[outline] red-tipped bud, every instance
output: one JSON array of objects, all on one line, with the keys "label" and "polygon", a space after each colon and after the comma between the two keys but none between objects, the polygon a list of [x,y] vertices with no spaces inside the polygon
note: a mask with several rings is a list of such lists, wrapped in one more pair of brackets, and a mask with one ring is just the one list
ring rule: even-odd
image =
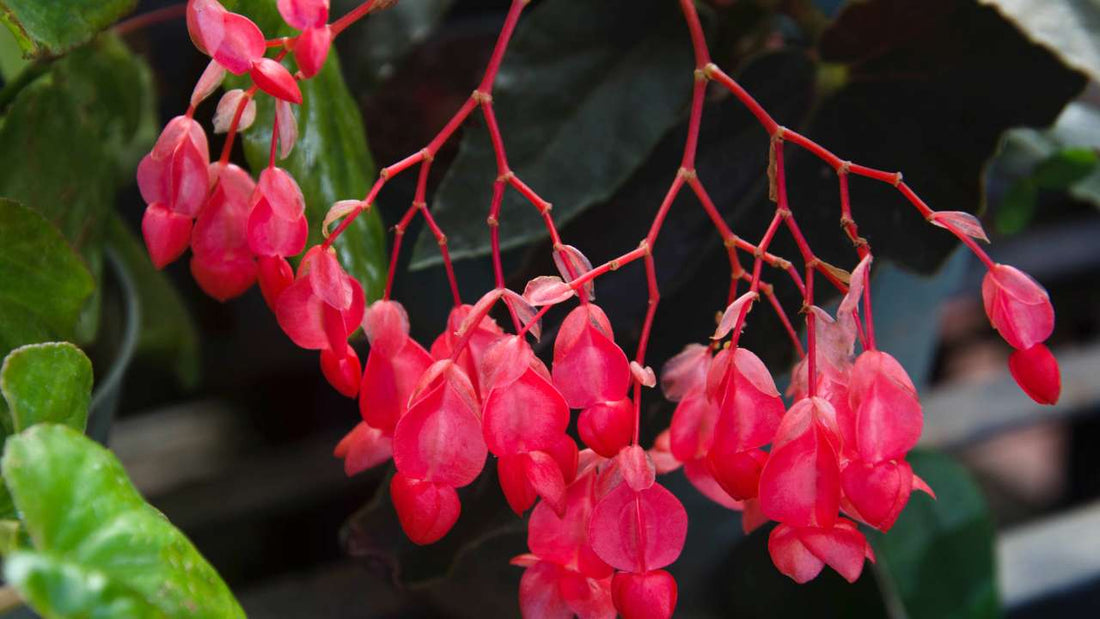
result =
[{"label": "red-tipped bud", "polygon": [[1045,341],[1053,331],[1054,311],[1046,290],[1028,275],[1011,266],[996,264],[986,275],[983,281],[982,294],[986,312],[992,324],[1010,345],[1021,350],[1030,348],[1034,345]]},{"label": "red-tipped bud", "polygon": [[1009,357],[1009,367],[1012,374],[1017,383],[1032,399],[1041,404],[1050,405],[1056,404],[1059,399],[1061,391],[1061,374],[1057,360],[1045,344],[1037,344],[1027,349],[1017,350]]},{"label": "red-tipped bud", "polygon": [[142,229],[144,240],[152,261],[157,269],[161,269],[181,256],[187,250],[190,240],[192,225],[190,217],[176,213],[159,203],[154,203],[146,209],[142,223]]},{"label": "red-tipped bud", "polygon": [[578,431],[584,444],[603,457],[611,458],[618,454],[621,449],[630,444],[633,437],[635,420],[633,402],[627,398],[613,402],[605,402],[594,405],[584,410],[578,418]]},{"label": "red-tipped bud", "polygon": [[323,374],[331,385],[341,394],[350,398],[354,398],[358,395],[362,374],[361,364],[356,352],[347,344],[342,356],[329,349],[321,350],[320,361]]},{"label": "red-tipped bud", "polygon": [[251,127],[255,120],[257,109],[255,98],[247,95],[242,89],[234,89],[226,92],[219,101],[212,121],[215,134],[223,134],[229,132],[235,118],[237,120],[236,130],[241,133]]},{"label": "red-tipped bud", "polygon": [[301,92],[295,78],[281,63],[269,58],[262,58],[254,63],[250,74],[256,86],[273,97],[296,104],[301,104],[303,100]]},{"label": "red-tipped bud", "polygon": [[612,596],[616,610],[626,619],[667,619],[672,616],[676,606],[678,591],[676,581],[666,570],[655,570],[643,573],[617,572],[612,580]]},{"label": "red-tipped bud", "polygon": [[308,79],[319,73],[323,67],[329,54],[332,42],[332,32],[329,26],[323,25],[318,27],[307,29],[299,36],[294,48],[295,60],[303,76]]},{"label": "red-tipped bud", "polygon": [[413,479],[399,472],[392,479],[390,488],[391,498],[403,529],[410,540],[419,545],[426,545],[436,542],[448,533],[459,517],[461,510],[459,498],[454,488],[444,484]]}]

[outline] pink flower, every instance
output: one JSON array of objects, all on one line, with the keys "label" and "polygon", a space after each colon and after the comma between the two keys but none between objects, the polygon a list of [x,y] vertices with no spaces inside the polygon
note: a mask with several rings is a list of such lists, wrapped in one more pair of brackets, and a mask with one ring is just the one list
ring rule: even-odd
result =
[{"label": "pink flower", "polygon": [[590,302],[576,308],[563,321],[554,346],[553,372],[554,382],[571,408],[585,408],[599,403],[620,400],[625,396],[631,380],[629,364],[623,351],[615,344],[610,324],[603,311]]},{"label": "pink flower", "polygon": [[242,75],[250,70],[254,62],[262,58],[266,48],[266,42],[260,29],[249,19],[241,15],[227,11],[217,0],[189,0],[187,8],[187,25],[192,40],[198,49],[211,57],[231,73]]},{"label": "pink flower", "polygon": [[982,285],[982,294],[986,312],[992,324],[1009,344],[1017,349],[1023,350],[1045,341],[1053,331],[1054,313],[1049,297],[1045,289],[1026,274],[1011,266],[998,264],[987,272]]},{"label": "pink flower", "polygon": [[780,571],[800,584],[810,581],[818,575],[825,565],[829,565],[849,582],[855,582],[862,572],[865,559],[875,560],[873,551],[863,535],[850,520],[840,519],[831,527],[798,527],[780,523],[770,534],[768,546],[773,562]]},{"label": "pink flower", "polygon": [[1061,391],[1061,376],[1058,362],[1048,348],[1043,344],[1036,344],[1028,348],[1014,351],[1009,360],[1009,367],[1012,375],[1021,388],[1034,400],[1040,404],[1055,405],[1059,399]]},{"label": "pink flower", "polygon": [[759,496],[763,512],[768,518],[797,527],[830,528],[836,522],[841,494],[837,431],[834,411],[827,401],[816,397],[801,400],[794,404],[782,420],[767,461],[761,473],[759,485]]}]

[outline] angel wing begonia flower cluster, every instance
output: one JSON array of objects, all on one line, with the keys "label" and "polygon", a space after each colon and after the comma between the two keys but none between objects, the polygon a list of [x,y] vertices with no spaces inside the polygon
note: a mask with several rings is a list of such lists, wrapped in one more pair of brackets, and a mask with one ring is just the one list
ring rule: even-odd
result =
[{"label": "angel wing begonia flower cluster", "polygon": [[[741,515],[746,532],[774,521],[767,544],[775,567],[800,584],[816,577],[827,566],[854,582],[874,554],[860,526],[888,532],[916,490],[933,494],[905,459],[922,435],[923,415],[915,386],[897,360],[875,346],[869,289],[872,254],[851,216],[848,179],[851,174],[893,184],[930,222],[957,235],[990,268],[981,291],[989,320],[1013,348],[1009,370],[1027,394],[1040,403],[1055,403],[1061,390],[1058,364],[1044,343],[1053,330],[1053,308],[1043,287],[1013,267],[993,263],[974,240],[988,241],[978,221],[968,213],[932,211],[896,175],[846,162],[799,134],[781,127],[739,86],[711,62],[693,2],[680,0],[697,60],[693,112],[683,163],[649,233],[638,248],[595,268],[579,249],[562,243],[546,202],[510,170],[490,96],[500,61],[527,0],[514,0],[482,84],[425,149],[385,169],[365,199],[338,201],[324,220],[325,243],[307,250],[306,202],[298,183],[277,161],[289,155],[299,134],[293,106],[303,102],[298,82],[320,72],[334,38],[352,22],[393,1],[370,0],[330,25],[328,0],[277,0],[278,11],[298,35],[269,41],[247,17],[227,11],[217,0],[189,0],[186,19],[195,47],[213,59],[196,86],[187,113],[170,121],[136,173],[147,207],[142,228],[152,262],[160,269],[191,249],[190,269],[202,289],[221,302],[242,294],[256,283],[287,337],[303,349],[319,351],[322,373],[339,393],[358,400],[359,422],[334,450],[350,476],[393,460],[389,494],[402,527],[413,543],[430,544],[448,535],[462,514],[462,491],[488,466],[496,466],[503,502],[528,522],[528,552],[512,560],[524,569],[518,597],[525,618],[668,618],[676,607],[679,586],[668,570],[684,547],[689,521],[683,506],[657,479],[679,469],[704,496]],[[665,214],[685,187],[695,193],[725,242],[731,265],[730,301],[709,344],[691,344],[663,366],[660,389],[677,407],[648,451],[641,446],[640,409],[644,388],[656,386],[658,376],[643,363],[659,294],[652,254]],[[472,305],[462,303],[445,241],[425,202],[427,172],[435,154],[470,115],[481,109],[500,168],[489,217],[496,287]],[[706,86],[711,80],[725,87],[751,110],[772,138],[770,173],[776,215],[758,245],[733,235],[693,169]],[[850,274],[820,262],[806,242],[786,199],[783,143],[799,145],[834,167],[840,180],[842,222],[861,259]],[[387,287],[382,298],[367,301],[362,285],[345,271],[331,245],[350,221],[369,208],[388,178],[420,165],[415,202],[397,226]],[[407,311],[390,296],[402,234],[418,213],[438,240],[455,303],[441,334],[426,348],[412,338]],[[506,188],[514,189],[540,211],[552,239],[558,275],[534,278],[520,295],[504,286],[497,217]],[[610,319],[595,302],[595,280],[636,260],[645,262],[650,303],[633,361],[619,348]],[[762,360],[738,343],[748,313],[765,296],[777,312],[799,357],[785,398]],[[229,161],[234,136],[255,122],[255,97],[261,92],[276,99],[270,164],[255,177]],[[225,92],[212,118],[215,132],[228,134],[220,160],[211,162],[206,132],[194,116],[197,107],[220,87],[227,72],[251,77],[252,87]],[[789,275],[805,302],[805,346],[761,275],[764,264]],[[577,299],[558,329],[549,366],[531,348],[549,308]],[[801,252],[806,274],[766,250],[781,226],[787,227]],[[844,294],[834,315],[815,305],[815,272]],[[364,365],[349,341],[360,326],[370,347]],[[515,329],[508,333],[490,314],[497,307]],[[753,271],[742,269],[738,252],[752,254]],[[292,54],[295,72],[282,64]],[[344,220],[330,236],[327,226]]]}]

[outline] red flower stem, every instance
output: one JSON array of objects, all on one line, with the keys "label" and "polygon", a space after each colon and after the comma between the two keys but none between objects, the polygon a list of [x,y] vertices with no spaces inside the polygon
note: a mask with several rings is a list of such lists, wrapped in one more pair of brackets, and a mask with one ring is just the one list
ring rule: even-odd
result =
[{"label": "red flower stem", "polygon": [[353,9],[331,24],[330,29],[334,38],[351,25],[371,12],[374,8],[375,0],[367,0],[354,9]]},{"label": "red flower stem", "polygon": [[[493,185],[493,195],[487,223],[490,229],[490,236],[495,283],[497,288],[505,288],[505,281],[500,251],[499,228],[499,217],[506,186],[504,181],[498,178]],[[526,333],[526,328],[521,322],[513,307],[509,303],[508,308],[516,333]]]},{"label": "red flower stem", "polygon": [[[554,305],[547,305],[540,308],[532,318],[521,328],[517,330],[517,335],[521,338],[523,338],[533,326],[537,324]],[[509,308],[511,310],[511,304],[506,304]]]},{"label": "red flower stem", "polygon": [[466,318],[463,323],[470,326],[466,329],[460,329],[457,334],[459,338],[452,352],[451,361],[455,362],[462,353],[476,329],[481,322],[488,314],[496,303],[502,297],[503,289],[496,289],[497,295],[495,300],[491,303],[486,304],[482,307],[475,306],[476,311],[472,312]]},{"label": "red flower stem", "polygon": [[[837,171],[838,177],[841,208],[841,224],[846,234],[855,248],[860,260],[871,254],[870,246],[867,240],[859,236],[858,227],[851,210],[849,186],[849,174],[850,164],[845,161]],[[862,346],[866,351],[875,349],[870,287],[870,275],[869,270],[864,281],[863,298],[865,328],[863,327],[857,312],[853,312]]]}]

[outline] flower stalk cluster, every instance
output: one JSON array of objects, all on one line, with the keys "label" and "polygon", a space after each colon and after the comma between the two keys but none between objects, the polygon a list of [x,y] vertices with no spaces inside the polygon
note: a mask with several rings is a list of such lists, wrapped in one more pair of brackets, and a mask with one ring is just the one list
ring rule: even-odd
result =
[{"label": "flower stalk cluster", "polygon": [[[768,548],[777,569],[800,583],[815,578],[826,565],[853,582],[874,554],[859,526],[890,530],[915,490],[932,493],[905,460],[921,436],[922,412],[917,392],[901,364],[876,346],[870,293],[873,252],[852,215],[849,182],[853,176],[890,184],[931,223],[957,236],[989,269],[981,293],[993,325],[1015,349],[1009,368],[1026,393],[1039,402],[1055,403],[1060,391],[1059,366],[1044,343],[1053,329],[1053,309],[1044,289],[1019,270],[992,262],[977,241],[988,241],[978,221],[968,213],[934,211],[896,174],[848,162],[797,132],[781,126],[738,83],[712,62],[693,0],[679,0],[695,57],[693,94],[683,158],[648,232],[635,248],[599,266],[561,239],[549,203],[512,169],[494,109],[493,84],[527,0],[513,0],[481,83],[426,146],[382,170],[366,197],[337,202],[324,220],[325,241],[306,251],[305,201],[294,177],[276,164],[293,149],[298,132],[293,107],[303,101],[298,81],[317,75],[337,34],[384,4],[370,0],[331,24],[328,0],[278,0],[280,14],[300,35],[268,41],[248,18],[229,12],[215,0],[189,0],[186,17],[195,46],[212,58],[184,115],[171,120],[137,172],[148,205],[142,227],[151,258],[160,268],[192,249],[191,270],[202,289],[223,302],[257,283],[286,335],[302,348],[319,351],[322,372],[337,391],[358,401],[361,420],[334,450],[349,475],[394,460],[390,494],[404,531],[417,544],[430,544],[447,535],[461,515],[461,493],[494,457],[504,499],[518,516],[529,512],[529,552],[512,561],[524,569],[519,604],[527,617],[671,617],[676,606],[677,583],[667,570],[683,549],[689,518],[680,502],[658,479],[680,467],[701,494],[741,513],[746,531],[774,520]],[[659,375],[646,365],[646,351],[660,297],[653,255],[664,221],[680,192],[694,193],[726,246],[731,273],[728,301],[710,342],[689,345],[661,369],[660,390],[677,405],[668,427],[648,449],[639,444],[642,389],[657,387]],[[471,305],[462,300],[444,233],[428,210],[427,180],[437,153],[475,113],[486,122],[498,171],[488,215],[496,286]],[[754,115],[771,139],[769,177],[775,214],[755,244],[733,233],[694,169],[706,94],[712,85],[727,90]],[[354,219],[371,208],[390,178],[418,168],[415,198],[396,226],[387,283],[381,299],[367,300],[360,283],[346,273],[331,246]],[[841,222],[859,260],[850,273],[818,259],[803,234],[787,192],[785,150],[802,148],[832,167],[837,173]],[[391,294],[405,231],[418,215],[438,242],[454,304],[442,333],[426,348],[409,336],[409,316]],[[516,191],[541,214],[553,246],[557,274],[534,278],[521,293],[506,288],[500,253],[500,210],[506,191]],[[648,309],[633,359],[617,344],[612,323],[596,302],[596,279],[640,260],[648,278]],[[748,315],[763,297],[780,318],[798,358],[786,400],[762,360],[738,343]],[[269,165],[255,178],[229,161],[234,136],[254,123],[256,95],[277,99]],[[193,117],[197,107],[219,87],[226,73],[251,76],[251,88],[224,93],[213,128],[229,135],[220,159],[211,163],[205,131]],[[805,345],[764,276],[764,267],[790,281],[803,298]],[[530,348],[550,307],[577,302],[558,330],[549,367]],[[789,234],[799,250],[798,264],[768,251],[777,235]],[[814,304],[822,284],[844,295],[834,315]],[[371,347],[364,366],[348,339],[361,326]],[[489,315],[500,304],[508,311],[510,333]],[[574,412],[583,448],[569,434]],[[287,260],[304,253],[296,271]]]}]

